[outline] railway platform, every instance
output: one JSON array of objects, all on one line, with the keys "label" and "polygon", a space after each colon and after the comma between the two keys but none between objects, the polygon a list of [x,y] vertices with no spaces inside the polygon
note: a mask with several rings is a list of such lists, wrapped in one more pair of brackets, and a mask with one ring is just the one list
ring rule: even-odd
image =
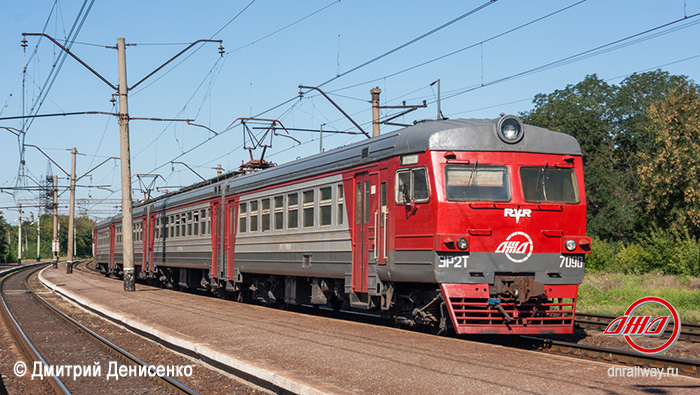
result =
[{"label": "railway platform", "polygon": [[505,393],[521,392],[544,393],[695,393],[700,389],[700,380],[686,377],[611,377],[609,373],[613,365],[527,351],[455,338],[447,338],[409,331],[314,316],[139,285],[136,292],[124,293],[122,282],[79,271],[67,276],[63,264],[57,269],[45,268],[39,276],[44,284],[84,307],[134,330],[158,339],[162,343],[176,347],[190,354],[293,393],[380,393],[384,394],[427,393]]}]

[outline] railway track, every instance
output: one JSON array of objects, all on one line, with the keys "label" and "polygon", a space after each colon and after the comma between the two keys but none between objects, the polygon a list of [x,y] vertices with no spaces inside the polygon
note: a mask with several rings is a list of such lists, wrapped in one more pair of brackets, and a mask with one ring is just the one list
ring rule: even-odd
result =
[{"label": "railway track", "polygon": [[[700,377],[700,361],[653,355],[646,355],[636,352],[575,343],[532,336],[519,336],[517,340],[511,337],[505,339],[499,336],[479,339],[479,337],[469,336],[469,340],[500,344],[517,348],[535,350],[555,354],[633,367],[636,366],[649,368],[678,369],[678,374],[694,377]],[[388,321],[377,316],[350,311],[335,312],[326,308],[315,308],[308,306],[290,306],[289,309],[299,313],[343,319],[375,325],[391,325]],[[602,315],[577,313],[576,323],[583,327],[603,330],[616,317]],[[697,337],[693,337],[693,333],[697,333],[697,324],[684,324],[681,329],[686,328],[679,339],[685,341],[698,341]],[[90,269],[84,268],[88,273]],[[451,335],[457,337],[461,336]]]},{"label": "railway track", "polygon": [[[107,370],[113,361],[118,361],[146,371],[155,368],[100,336],[59,310],[30,287],[28,279],[32,274],[47,264],[43,264],[0,272],[4,276],[0,281],[2,307],[0,312],[11,330],[14,337],[31,361],[39,361],[45,366],[75,366],[86,367],[97,363],[103,370],[100,375],[75,377],[67,377],[62,380],[54,374],[45,376],[52,388],[58,393],[69,394],[73,391],[84,393],[93,392],[131,393],[136,388],[152,393],[170,393],[197,394],[195,391],[169,376],[149,375],[145,377],[123,376],[113,380],[106,380]],[[27,363],[27,370],[35,365]]]},{"label": "railway track", "polygon": [[[581,327],[603,331],[611,321],[619,317],[615,316],[598,314],[582,313],[577,312],[575,316],[575,323]],[[693,342],[694,343],[700,342],[700,324],[690,323],[681,323],[681,333],[679,339],[681,341]],[[665,331],[664,335],[669,336],[673,333],[673,329],[670,325]]]},{"label": "railway track", "polygon": [[555,354],[603,362],[630,366],[631,367],[638,366],[644,368],[677,369],[678,374],[700,378],[700,361],[668,357],[664,356],[643,354],[636,352],[568,342],[529,336],[520,336],[529,346],[541,351],[555,353]]}]

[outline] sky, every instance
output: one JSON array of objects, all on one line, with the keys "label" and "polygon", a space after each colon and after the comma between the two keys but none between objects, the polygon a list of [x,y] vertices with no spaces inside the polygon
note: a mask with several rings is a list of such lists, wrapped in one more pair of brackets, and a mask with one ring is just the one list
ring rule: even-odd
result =
[{"label": "sky", "polygon": [[[119,128],[116,116],[87,114],[26,119],[1,119],[20,116],[85,112],[117,113],[118,109],[110,100],[116,91],[70,56],[61,62],[62,49],[45,38],[27,36],[27,47],[21,47],[22,33],[44,33],[54,38],[113,85],[118,86],[116,38],[125,38],[130,117],[172,119],[177,121],[131,120],[130,129],[133,199],[144,199],[144,190],[153,180],[151,197],[216,176],[216,164],[231,172],[251,157],[243,147],[245,131],[237,118],[253,117],[279,120],[294,140],[279,128],[263,159],[281,164],[320,152],[319,133],[292,129],[358,132],[357,128],[323,97],[311,90],[300,97],[298,85],[319,87],[363,128],[371,134],[370,88],[381,88],[380,105],[428,105],[395,120],[407,124],[437,117],[437,84],[430,84],[440,79],[442,115],[451,118],[497,118],[500,113],[516,114],[532,109],[533,96],[563,88],[593,74],[615,85],[632,73],[658,69],[700,80],[700,0],[581,0],[415,1],[324,0],[288,1],[258,0],[197,2],[172,0],[102,2],[90,0],[34,0],[16,2],[0,1],[0,210],[10,224],[17,219],[16,203],[23,202],[25,219],[39,194],[31,188],[44,181],[50,156],[52,173],[59,176],[60,199],[66,199],[71,161],[70,148],[77,148],[76,172],[79,179],[76,195],[79,199],[120,199],[120,162],[107,158],[119,156]],[[363,134],[323,134],[324,151],[367,139]],[[217,43],[199,43],[133,89],[135,84],[189,45],[200,39],[222,40],[223,55]],[[98,205],[87,203],[79,205],[78,214],[88,209],[92,218],[118,212],[114,204]],[[24,175],[19,177],[21,140],[14,129],[25,131]],[[397,113],[397,109],[383,109],[382,118]],[[382,125],[382,134],[399,127]],[[260,137],[265,129],[250,129]]]}]

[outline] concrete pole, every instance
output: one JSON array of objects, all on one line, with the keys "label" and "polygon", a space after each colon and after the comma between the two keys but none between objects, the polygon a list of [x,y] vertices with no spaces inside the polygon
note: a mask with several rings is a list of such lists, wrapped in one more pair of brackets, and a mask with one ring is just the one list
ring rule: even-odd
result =
[{"label": "concrete pole", "polygon": [[41,258],[40,249],[40,222],[41,214],[39,211],[37,214],[37,262],[39,262]]},{"label": "concrete pole", "polygon": [[58,204],[57,200],[58,200],[57,194],[58,190],[58,176],[54,175],[53,201],[53,236],[52,243],[53,263],[53,267],[57,269],[57,264],[59,255],[59,251],[58,226]]},{"label": "concrete pole", "polygon": [[376,137],[380,135],[380,124],[379,119],[380,115],[379,110],[379,101],[381,89],[377,87],[370,90],[372,97],[371,101],[372,105],[373,131],[373,137]]},{"label": "concrete pole", "polygon": [[70,190],[69,217],[67,255],[66,273],[71,275],[74,256],[74,250],[73,245],[75,236],[74,233],[74,222],[75,224],[74,215],[75,193],[76,167],[76,157],[77,151],[74,146],[71,151],[72,156],[71,163]]},{"label": "concrete pole", "polygon": [[128,95],[126,68],[125,42],[124,38],[118,38],[117,46],[118,54],[118,85],[119,107],[120,135],[121,167],[122,216],[123,269],[124,291],[128,292],[135,291],[135,286],[133,232],[133,222],[131,187],[130,151],[129,132]]},{"label": "concrete pole", "polygon": [[217,164],[217,176],[221,176],[222,174],[222,169],[221,164]]},{"label": "concrete pole", "polygon": [[22,241],[21,243],[22,235],[22,205],[23,204],[19,203],[19,207],[18,228],[18,265],[21,264],[22,246]]}]

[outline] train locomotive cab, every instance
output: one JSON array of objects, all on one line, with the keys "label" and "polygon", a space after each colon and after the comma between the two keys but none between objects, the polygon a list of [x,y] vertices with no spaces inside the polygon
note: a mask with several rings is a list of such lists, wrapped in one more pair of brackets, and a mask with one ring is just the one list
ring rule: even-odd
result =
[{"label": "train locomotive cab", "polygon": [[[494,123],[487,123],[467,129],[434,133],[430,138],[436,148],[417,156],[412,166],[399,166],[397,173],[397,202],[416,215],[425,203],[424,211],[434,213],[434,218],[411,224],[410,218],[401,225],[401,216],[397,214],[397,243],[406,236],[398,230],[414,227],[410,232],[416,235],[432,233],[427,229],[433,227],[434,275],[442,294],[443,305],[457,334],[491,333],[505,334],[572,333],[577,291],[584,275],[584,255],[590,251],[590,238],[585,236],[586,207],[581,154],[577,141],[571,136],[525,125],[517,117],[507,116]],[[425,186],[419,179],[423,168],[431,174]],[[434,198],[428,200],[428,193],[421,195],[422,190],[429,191]],[[412,162],[405,157],[400,162]]]}]

